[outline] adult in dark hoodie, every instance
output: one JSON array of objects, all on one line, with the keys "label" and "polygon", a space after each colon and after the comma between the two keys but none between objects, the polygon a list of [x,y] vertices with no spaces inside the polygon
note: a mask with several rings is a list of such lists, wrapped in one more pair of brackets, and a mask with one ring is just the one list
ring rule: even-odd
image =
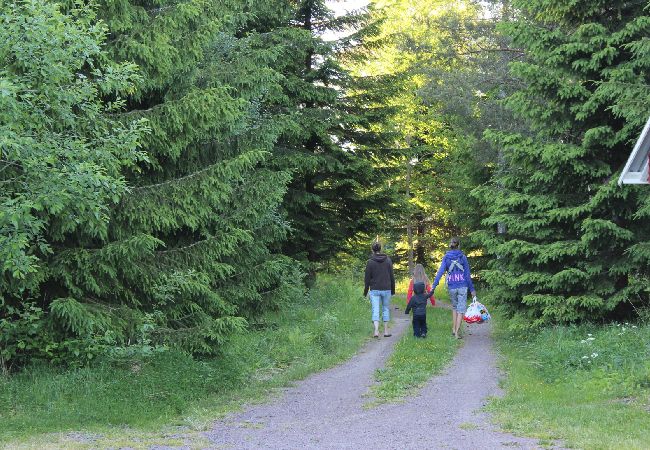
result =
[{"label": "adult in dark hoodie", "polygon": [[390,304],[391,296],[395,294],[395,281],[391,259],[386,255],[381,253],[381,244],[375,241],[372,245],[373,254],[367,262],[365,273],[365,278],[364,297],[369,294],[370,300],[372,307],[372,319],[374,326],[374,337],[379,337],[379,309],[381,304],[383,314],[384,330],[384,337],[392,336],[388,331],[388,323],[390,319]]},{"label": "adult in dark hoodie", "polygon": [[450,241],[450,250],[445,254],[432,286],[432,292],[436,288],[443,274],[447,271],[447,286],[452,306],[452,333],[456,338],[460,338],[460,329],[467,306],[467,298],[468,288],[471,293],[472,297],[476,297],[476,292],[472,283],[469,264],[466,256],[459,248],[459,238],[453,237]]},{"label": "adult in dark hoodie", "polygon": [[413,286],[413,295],[405,310],[406,315],[413,309],[413,318],[412,320],[414,336],[425,338],[427,333],[426,314],[426,307],[428,299],[435,293],[432,289],[429,293],[425,293],[425,283],[421,282],[416,282]]}]

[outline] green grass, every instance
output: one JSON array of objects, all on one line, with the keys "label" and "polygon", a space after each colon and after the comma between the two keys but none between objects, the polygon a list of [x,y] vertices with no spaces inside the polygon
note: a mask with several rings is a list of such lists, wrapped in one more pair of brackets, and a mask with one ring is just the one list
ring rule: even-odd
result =
[{"label": "green grass", "polygon": [[[396,345],[393,353],[389,358],[384,368],[376,372],[377,385],[373,386],[372,393],[374,399],[371,405],[402,400],[406,396],[413,395],[434,375],[442,370],[452,359],[459,345],[458,341],[451,336],[451,313],[448,309],[434,308],[427,308],[427,319],[428,331],[426,339],[418,339],[413,336],[411,326]],[[436,291],[436,299],[444,302],[447,298],[446,292],[441,288]],[[405,307],[406,300],[404,296],[398,296],[395,303]]]},{"label": "green grass", "polygon": [[508,375],[504,385],[507,394],[501,399],[494,399],[489,406],[496,420],[508,431],[549,441],[558,440],[571,448],[602,449],[622,448],[629,449],[650,449],[650,326],[626,324],[566,326],[548,328],[538,332],[525,334],[513,334],[505,331],[504,322],[497,320],[497,341],[503,357],[503,369]]},{"label": "green grass", "polygon": [[[146,442],[160,443],[159,431],[142,440],[147,432],[174,425],[199,430],[224,413],[235,410],[246,402],[262,401],[274,392],[274,388],[283,387],[314,372],[330,367],[354,354],[371,332],[368,301],[361,298],[359,285],[344,279],[322,278],[306,300],[298,299],[281,314],[268,315],[264,329],[236,335],[225,348],[222,357],[201,361],[171,350],[143,360],[125,363],[105,362],[94,367],[63,371],[44,366],[31,368],[8,378],[0,378],[0,442],[26,443],[35,446],[58,439],[66,439],[65,435],[42,435],[75,430],[100,434],[114,445],[114,439],[119,439],[120,446]],[[94,446],[109,445],[102,441],[97,441]],[[74,447],[73,443],[66,441],[65,447]]]}]

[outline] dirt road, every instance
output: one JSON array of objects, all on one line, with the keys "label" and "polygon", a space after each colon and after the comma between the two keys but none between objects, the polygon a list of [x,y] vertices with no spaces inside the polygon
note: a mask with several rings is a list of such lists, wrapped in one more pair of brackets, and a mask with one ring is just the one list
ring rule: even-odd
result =
[{"label": "dirt road", "polygon": [[218,422],[205,435],[213,448],[256,449],[461,449],[539,448],[536,441],[512,436],[498,431],[490,424],[488,416],[480,410],[489,397],[499,395],[497,366],[488,324],[470,326],[471,335],[466,335],[463,345],[450,365],[441,375],[432,378],[421,391],[402,403],[367,408],[369,387],[374,383],[374,370],[382,367],[397,340],[409,326],[409,320],[401,316],[394,325],[392,337],[371,341],[354,357],[344,364],[310,377],[289,389],[279,398],[267,404],[253,406],[245,411]]}]

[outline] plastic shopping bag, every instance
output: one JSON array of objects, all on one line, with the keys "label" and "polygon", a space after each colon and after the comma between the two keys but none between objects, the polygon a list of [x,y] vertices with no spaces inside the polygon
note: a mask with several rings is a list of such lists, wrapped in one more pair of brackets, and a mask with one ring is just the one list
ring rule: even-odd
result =
[{"label": "plastic shopping bag", "polygon": [[487,310],[487,309],[483,304],[479,303],[476,297],[474,297],[472,302],[469,306],[465,314],[464,319],[467,323],[481,323],[490,319],[490,315]]},{"label": "plastic shopping bag", "polygon": [[474,299],[467,309],[467,310],[464,316],[464,320],[468,323],[478,323],[482,322],[481,314],[478,302]]},{"label": "plastic shopping bag", "polygon": [[480,303],[479,304],[479,305],[481,313],[481,317],[483,322],[490,320],[491,317],[485,306]]}]

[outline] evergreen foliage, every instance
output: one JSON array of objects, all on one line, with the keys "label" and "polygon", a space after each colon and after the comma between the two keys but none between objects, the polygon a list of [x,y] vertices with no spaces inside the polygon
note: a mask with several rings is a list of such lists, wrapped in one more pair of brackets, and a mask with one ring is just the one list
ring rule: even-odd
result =
[{"label": "evergreen foliage", "polygon": [[[339,62],[351,52],[356,51],[365,38],[365,26],[370,33],[373,29],[366,14],[358,13],[335,17],[323,0],[301,0],[293,4],[294,8],[288,11],[289,16],[280,16],[266,25],[285,41],[286,50],[276,69],[282,76],[283,98],[274,106],[291,113],[291,121],[280,136],[274,152],[274,163],[280,169],[291,170],[292,178],[282,209],[292,228],[291,236],[284,246],[285,253],[305,262],[311,272],[341,251],[350,249],[350,244],[361,235],[370,235],[378,228],[382,215],[377,211],[390,209],[392,194],[380,172],[373,168],[373,156],[383,144],[382,136],[372,131],[368,125],[369,118],[377,111],[362,103],[354,95],[365,81],[352,76]],[[352,28],[354,34],[336,41],[324,42],[322,33],[339,30],[345,27]]]},{"label": "evergreen foliage", "polygon": [[150,161],[129,175],[134,188],[114,211],[109,241],[98,251],[72,250],[61,258],[67,278],[60,277],[66,288],[80,293],[90,291],[108,307],[117,304],[146,314],[146,320],[153,324],[150,334],[154,342],[173,344],[194,353],[214,353],[231,332],[242,329],[246,318],[253,319],[262,311],[273,309],[301,291],[301,276],[291,260],[270,250],[286,237],[287,225],[277,212],[291,175],[286,171],[271,169],[267,163],[285,120],[283,114],[269,114],[264,105],[279,92],[279,76],[268,66],[283,54],[274,45],[259,47],[259,33],[240,34],[249,19],[246,3],[237,2],[169,1],[154,8],[146,1],[104,2],[99,12],[114,36],[108,46],[112,59],[136,62],[147,80],[129,100],[128,110],[121,117],[145,117],[153,131],[142,140]]},{"label": "evergreen foliage", "polygon": [[[489,216],[483,223],[489,227],[478,234],[488,252],[496,258],[484,275],[491,288],[491,296],[514,319],[513,326],[592,319],[624,313],[635,306],[648,304],[648,240],[647,213],[648,191],[635,187],[618,188],[616,179],[647,117],[649,80],[647,51],[650,22],[645,1],[578,1],[570,3],[545,0],[515,2],[518,18],[504,27],[516,45],[526,52],[526,60],[512,64],[512,73],[525,83],[525,87],[511,94],[506,104],[519,116],[529,121],[532,133],[491,132],[487,135],[504,151],[506,170],[495,175],[491,183],[475,190]],[[496,229],[498,223],[505,224],[507,233],[498,235]]]},{"label": "evergreen foliage", "polygon": [[[302,267],[310,272],[362,258],[375,234],[399,241],[393,252],[398,266],[413,243],[416,261],[426,265],[452,234],[471,236],[492,260],[482,276],[491,288],[489,301],[501,304],[514,327],[629,314],[631,309],[649,304],[650,283],[650,193],[642,187],[617,187],[615,181],[648,115],[650,26],[647,1],[561,0],[467,1],[378,0],[367,10],[336,17],[324,0],[101,0],[97,2],[0,0],[0,368],[6,370],[35,358],[84,363],[111,347],[147,352],[162,344],[195,354],[217,353],[230,336],[304,293]],[[346,30],[346,34],[330,42],[324,33]]]},{"label": "evergreen foliage", "polygon": [[[158,2],[120,0],[100,2],[94,18],[91,9],[68,5],[64,16],[53,3],[42,9],[34,2],[20,7],[3,3],[4,34],[3,46],[5,101],[24,116],[6,114],[2,121],[19,138],[29,140],[36,131],[52,129],[51,136],[41,132],[43,148],[28,167],[31,155],[7,153],[2,179],[18,187],[2,196],[15,211],[3,207],[3,238],[14,242],[1,248],[25,254],[21,259],[7,254],[2,293],[15,302],[1,313],[6,352],[2,357],[19,363],[30,356],[88,360],[107,346],[133,344],[145,346],[167,344],[196,353],[215,353],[231,332],[242,329],[248,320],[302,293],[301,275],[292,259],[273,252],[289,229],[278,208],[290,179],[289,171],[273,169],[268,161],[289,114],[270,110],[267,106],[282,96],[281,75],[270,66],[284,56],[279,44],[267,41],[261,33],[240,33],[251,18],[248,4],[191,0]],[[26,109],[35,103],[16,93],[44,89],[43,97],[68,92],[41,117]],[[31,36],[18,27],[25,20],[38,31]],[[41,341],[24,346],[27,333]],[[19,189],[27,179],[32,183],[23,193]],[[56,31],[60,39],[44,39]],[[145,122],[149,133],[140,133]],[[136,78],[135,63],[141,76]]]},{"label": "evergreen foliage", "polygon": [[[431,264],[433,256],[441,253],[451,235],[467,236],[480,223],[481,211],[476,200],[470,196],[471,189],[486,180],[496,165],[497,153],[482,137],[483,129],[509,120],[511,115],[498,105],[499,97],[512,88],[504,53],[511,59],[519,52],[507,52],[507,43],[496,31],[496,17],[503,13],[497,8],[493,11],[494,19],[486,19],[486,2],[436,2],[416,0],[377,1],[382,21],[382,32],[377,46],[359,66],[358,71],[392,75],[394,84],[398,86],[384,101],[395,106],[393,113],[382,127],[393,130],[392,154],[398,173],[393,180],[402,193],[402,215],[395,225],[400,241],[398,252],[403,259],[411,244],[414,249],[414,261],[426,265]],[[412,244],[403,241],[404,233],[409,224],[412,230]]]},{"label": "evergreen foliage", "polygon": [[[57,348],[55,335],[63,330],[50,320],[50,305],[58,305],[61,317],[72,311],[79,312],[79,304],[62,292],[48,288],[59,250],[73,234],[87,242],[100,242],[108,238],[110,210],[128,190],[122,172],[146,160],[137,142],[146,129],[143,121],[133,118],[121,121],[112,116],[124,106],[124,97],[132,94],[141,78],[133,65],[127,62],[117,64],[105,61],[102,47],[106,34],[106,26],[96,22],[92,9],[77,5],[64,14],[55,3],[28,0],[19,2],[1,1],[0,6],[0,185],[0,259],[2,266],[0,281],[0,364],[4,370],[12,359],[20,360],[25,353],[54,355],[66,349]],[[81,318],[66,324],[80,332],[88,331],[89,323]]]}]

